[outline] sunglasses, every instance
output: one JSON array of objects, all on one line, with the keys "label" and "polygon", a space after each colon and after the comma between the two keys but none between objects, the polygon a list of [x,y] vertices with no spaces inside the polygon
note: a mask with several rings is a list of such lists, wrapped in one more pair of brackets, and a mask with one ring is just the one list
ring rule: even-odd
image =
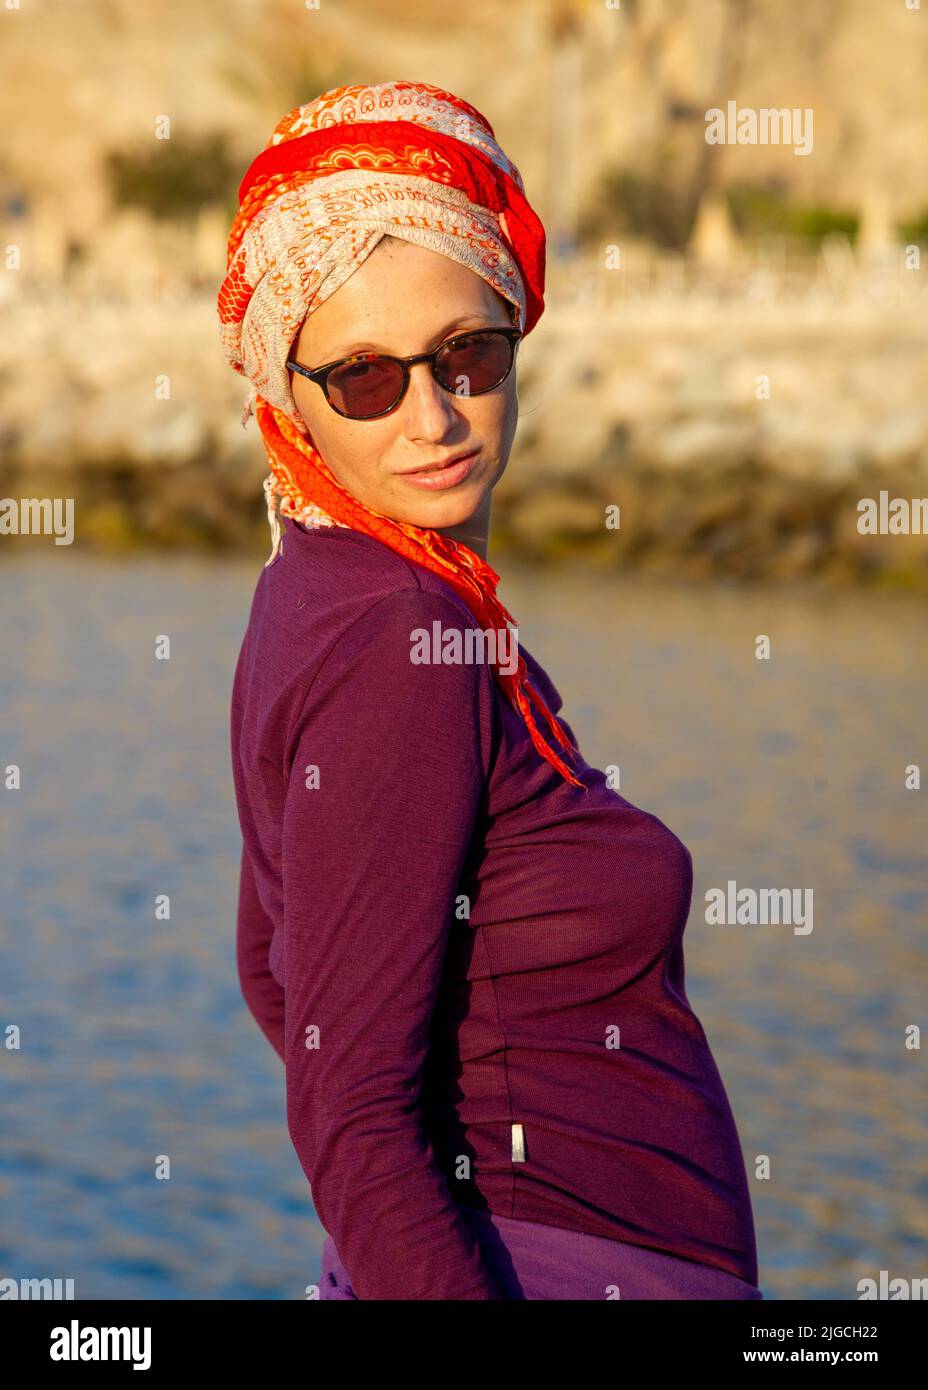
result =
[{"label": "sunglasses", "polygon": [[511,371],[518,342],[523,335],[518,328],[501,327],[471,331],[451,337],[433,351],[403,358],[364,351],[312,370],[288,358],[286,366],[321,386],[331,408],[344,417],[357,420],[378,418],[395,411],[407,392],[411,365],[427,361],[435,380],[450,393],[465,396],[483,394],[502,384]]}]

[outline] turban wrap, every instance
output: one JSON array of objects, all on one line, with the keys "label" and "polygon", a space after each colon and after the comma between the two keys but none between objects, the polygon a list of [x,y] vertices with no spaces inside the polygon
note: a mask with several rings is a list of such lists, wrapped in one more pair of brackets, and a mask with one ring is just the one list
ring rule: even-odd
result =
[{"label": "turban wrap", "polygon": [[[218,294],[220,339],[229,364],[252,384],[241,423],[254,411],[271,470],[264,484],[273,541],[270,565],[282,540],[273,498],[280,498],[280,513],[310,525],[335,525],[360,530],[445,578],[485,628],[517,627],[495,593],[500,576],[467,545],[435,530],[401,522],[366,507],[338,482],[314,445],[292,395],[287,359],[304,319],[341,286],[387,234],[445,254],[483,278],[509,302],[514,323],[526,334],[533,328],[544,308],[545,233],[526,198],[521,174],[498,146],[490,122],[471,104],[430,84],[398,81],[378,86],[341,86],[290,112],[276,127],[265,149],[252,162],[239,185],[239,208],[229,235],[226,272]],[[521,653],[516,672],[493,671],[508,699],[522,714],[538,751],[573,785],[584,786],[539,731],[531,709],[533,703],[562,749],[576,751],[531,681]]]}]

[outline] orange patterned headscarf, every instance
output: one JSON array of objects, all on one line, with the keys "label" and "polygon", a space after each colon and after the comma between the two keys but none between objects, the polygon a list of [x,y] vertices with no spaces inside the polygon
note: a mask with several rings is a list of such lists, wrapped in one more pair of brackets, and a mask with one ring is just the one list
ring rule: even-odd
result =
[{"label": "orange patterned headscarf", "polygon": [[[273,498],[280,498],[280,513],[309,525],[342,525],[376,537],[396,552],[442,576],[462,597],[484,629],[516,628],[515,620],[495,594],[500,575],[468,546],[435,530],[398,521],[363,505],[337,481],[314,445],[292,395],[286,360],[305,317],[336,291],[387,234],[442,252],[482,277],[512,305],[513,321],[527,334],[544,311],[545,233],[526,198],[522,177],[497,144],[490,122],[468,102],[427,83],[393,82],[375,86],[340,86],[287,114],[244,175],[228,246],[227,271],[218,296],[221,341],[230,366],[253,383],[242,420],[254,409],[271,469],[264,485],[273,540],[270,565],[282,540]],[[537,750],[573,785],[584,786],[538,728],[531,706],[542,716],[558,744],[570,753],[577,751],[531,681],[521,652],[516,672],[493,671],[509,701],[521,712]]]}]

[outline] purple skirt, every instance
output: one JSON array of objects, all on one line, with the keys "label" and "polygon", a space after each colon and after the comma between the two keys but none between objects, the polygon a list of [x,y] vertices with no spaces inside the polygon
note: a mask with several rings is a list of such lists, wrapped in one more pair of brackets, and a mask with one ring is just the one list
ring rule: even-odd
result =
[{"label": "purple skirt", "polygon": [[[760,1288],[719,1269],[627,1243],[532,1222],[516,1220],[461,1206],[460,1211],[478,1240],[487,1267],[506,1300],[594,1300],[601,1299],[668,1300],[675,1299],[710,1300],[763,1299]],[[330,1235],[323,1244],[320,1300],[358,1300]]]}]

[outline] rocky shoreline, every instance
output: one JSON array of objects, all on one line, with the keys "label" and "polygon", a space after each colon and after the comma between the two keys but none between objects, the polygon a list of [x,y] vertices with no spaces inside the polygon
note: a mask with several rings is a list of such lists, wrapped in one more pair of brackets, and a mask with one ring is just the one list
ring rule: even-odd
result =
[{"label": "rocky shoreline", "polygon": [[[550,310],[519,352],[520,427],[509,468],[494,493],[492,553],[675,575],[750,581],[814,576],[838,583],[870,582],[928,588],[928,537],[919,526],[918,502],[928,496],[928,318],[917,303],[792,306],[694,305],[629,301],[603,309],[584,304]],[[95,550],[204,548],[213,552],[268,553],[269,535],[261,482],[266,470],[255,421],[242,431],[240,417],[246,386],[230,372],[216,343],[213,300],[202,296],[159,305],[92,300],[79,308],[56,299],[5,306],[0,364],[0,498],[73,496],[76,543]],[[867,498],[878,508],[881,495],[896,521],[870,535],[860,529]],[[13,555],[43,538],[6,535],[0,554]]]}]

